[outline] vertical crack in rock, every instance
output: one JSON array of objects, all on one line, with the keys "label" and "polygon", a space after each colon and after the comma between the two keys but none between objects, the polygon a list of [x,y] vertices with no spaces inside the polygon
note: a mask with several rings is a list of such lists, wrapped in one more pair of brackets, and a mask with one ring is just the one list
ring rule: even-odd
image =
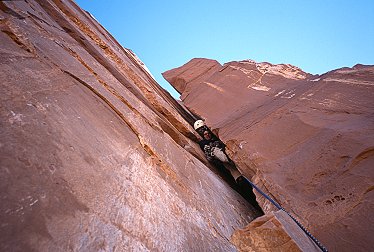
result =
[{"label": "vertical crack in rock", "polygon": [[235,247],[229,241],[232,232],[252,221],[256,213],[244,199],[206,166],[207,162],[196,143],[198,136],[190,125],[195,118],[157,84],[146,68],[129,49],[125,49],[100,25],[71,1],[46,0],[42,1],[0,1],[0,51],[0,78],[2,95],[0,99],[1,135],[0,148],[0,251],[82,251],[112,250],[209,251],[235,251]]},{"label": "vertical crack in rock", "polygon": [[[350,68],[346,67],[315,76],[304,72],[299,68],[286,64],[257,63],[251,60],[225,63],[222,67],[196,79],[193,74],[199,68],[207,69],[212,59],[193,59],[182,66],[166,71],[163,75],[176,89],[181,90],[182,103],[192,111],[204,118],[209,127],[218,132],[221,139],[226,143],[229,154],[246,176],[294,215],[330,250],[353,250],[368,251],[374,245],[370,235],[374,232],[372,220],[368,222],[373,204],[372,190],[373,172],[374,122],[373,118],[374,104],[374,67],[370,65],[357,65]],[[260,205],[269,216],[274,209],[268,201],[257,194]],[[250,87],[258,85],[260,81],[268,87],[266,91]],[[249,229],[251,233],[262,232],[262,228],[256,228],[254,223]],[[203,83],[214,83],[222,92],[210,88]],[[263,246],[273,249],[270,241]],[[255,245],[249,245],[243,242],[244,246],[250,247]]]}]

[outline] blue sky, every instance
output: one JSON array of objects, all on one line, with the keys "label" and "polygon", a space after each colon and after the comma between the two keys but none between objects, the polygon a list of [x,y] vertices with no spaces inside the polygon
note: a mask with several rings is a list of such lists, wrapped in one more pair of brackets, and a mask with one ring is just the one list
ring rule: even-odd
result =
[{"label": "blue sky", "polygon": [[321,74],[334,69],[346,66],[351,67],[357,63],[374,65],[374,0],[250,0],[151,0],[75,0],[79,6],[93,14],[98,21],[125,47],[130,49],[145,63],[160,85],[170,92],[176,99],[180,96],[163,78],[161,73],[184,64],[193,58],[200,57],[218,60],[221,64],[231,61],[250,59],[260,62],[266,61],[274,64],[287,63],[297,66],[309,73]]}]

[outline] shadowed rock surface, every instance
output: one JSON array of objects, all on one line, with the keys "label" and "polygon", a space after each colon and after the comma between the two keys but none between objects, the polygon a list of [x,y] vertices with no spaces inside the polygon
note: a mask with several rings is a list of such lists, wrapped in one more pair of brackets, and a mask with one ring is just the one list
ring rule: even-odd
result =
[{"label": "shadowed rock surface", "polygon": [[232,251],[236,248],[228,241],[234,230],[248,224],[255,216],[254,210],[244,199],[208,168],[205,159],[196,142],[198,137],[191,126],[193,119],[174,99],[155,82],[142,63],[130,50],[121,47],[110,34],[87,13],[81,10],[74,2],[54,0],[36,1],[0,1],[0,76],[1,88],[0,107],[1,125],[0,140],[0,251]]},{"label": "shadowed rock surface", "polygon": [[[292,65],[281,64],[259,63],[249,60],[227,63],[222,66],[217,61],[206,59],[194,59],[180,67],[167,71],[162,75],[179,91],[184,105],[196,114],[205,119],[208,125],[215,130],[227,145],[231,156],[244,174],[293,214],[331,251],[370,251],[374,246],[372,237],[374,233],[373,213],[374,141],[374,66],[359,65],[349,68],[338,69],[319,76],[313,76]],[[258,195],[258,200],[265,212],[269,213],[275,209],[268,201]]]},{"label": "shadowed rock surface", "polygon": [[314,244],[305,233],[301,232],[299,226],[283,211],[278,211],[276,212],[272,212],[256,219],[243,229],[235,231],[232,237],[233,244],[235,244],[239,251],[252,251],[256,252],[261,251],[287,251],[298,252],[300,251],[317,252],[321,251],[315,243]]}]

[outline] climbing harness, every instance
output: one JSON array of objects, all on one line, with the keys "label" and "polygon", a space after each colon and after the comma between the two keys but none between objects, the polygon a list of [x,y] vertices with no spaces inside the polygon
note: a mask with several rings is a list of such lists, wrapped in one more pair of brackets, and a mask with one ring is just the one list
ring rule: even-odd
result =
[{"label": "climbing harness", "polygon": [[327,248],[322,245],[303,225],[293,216],[282,207],[274,200],[266,194],[248,179],[247,178],[243,176],[247,182],[251,184],[252,187],[256,189],[259,193],[271,202],[278,210],[282,210],[283,211],[293,220],[294,220],[297,225],[308,235],[323,252],[328,252]]}]

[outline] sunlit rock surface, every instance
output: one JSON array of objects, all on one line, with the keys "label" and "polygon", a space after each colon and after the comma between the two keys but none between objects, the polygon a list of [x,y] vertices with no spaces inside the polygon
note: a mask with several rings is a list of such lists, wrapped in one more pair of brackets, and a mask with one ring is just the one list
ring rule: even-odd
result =
[{"label": "sunlit rock surface", "polygon": [[254,217],[251,206],[205,165],[205,158],[196,144],[197,137],[190,125],[193,121],[192,117],[156,83],[142,63],[130,50],[121,47],[110,34],[87,13],[83,11],[71,1],[48,0],[42,1],[0,1],[0,81],[1,85],[0,108],[1,123],[0,140],[0,251],[232,251],[236,249],[229,240],[234,230],[248,224]]},{"label": "sunlit rock surface", "polygon": [[[373,200],[374,154],[374,67],[361,65],[335,70],[319,76],[313,76],[291,65],[274,65],[267,63],[259,63],[249,60],[227,63],[219,67],[215,62],[214,72],[210,66],[216,61],[206,59],[194,59],[179,68],[170,70],[163,74],[170,83],[177,86],[175,80],[185,85],[181,96],[184,105],[206,120],[208,126],[216,129],[221,139],[227,144],[232,158],[239,166],[242,172],[266,192],[276,199],[282,206],[300,218],[301,222],[331,251],[370,251],[374,246]],[[265,212],[269,212],[276,209],[262,197],[257,196]],[[191,78],[185,74],[199,67],[199,78]]]}]

